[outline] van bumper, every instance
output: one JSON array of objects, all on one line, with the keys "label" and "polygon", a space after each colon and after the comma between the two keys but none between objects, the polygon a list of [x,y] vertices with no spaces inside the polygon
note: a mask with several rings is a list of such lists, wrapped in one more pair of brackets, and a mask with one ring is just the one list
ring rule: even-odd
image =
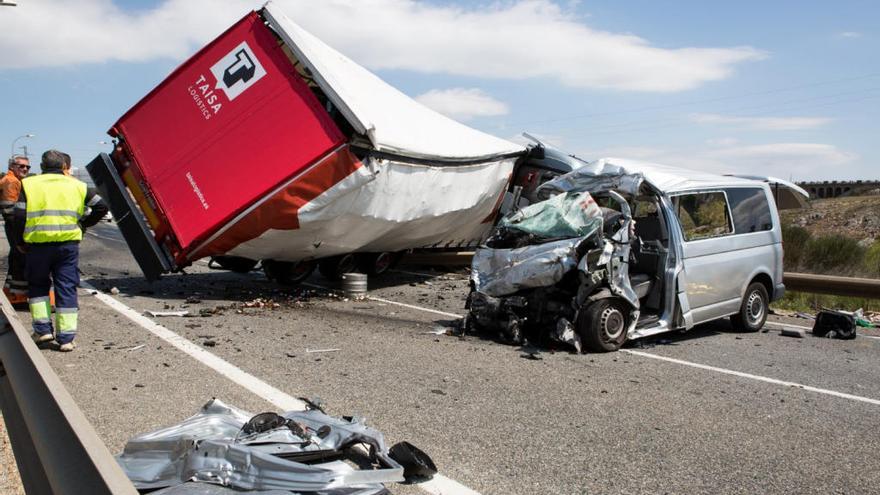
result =
[{"label": "van bumper", "polygon": [[782,283],[778,283],[775,287],[771,296],[771,301],[775,301],[780,299],[784,296],[785,292],[785,285]]}]

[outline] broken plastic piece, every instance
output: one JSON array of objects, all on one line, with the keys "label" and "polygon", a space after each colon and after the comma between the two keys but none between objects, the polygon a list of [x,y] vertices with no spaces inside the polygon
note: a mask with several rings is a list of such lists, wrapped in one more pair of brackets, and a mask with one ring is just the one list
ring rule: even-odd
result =
[{"label": "broken plastic piece", "polygon": [[425,453],[408,442],[404,441],[394,445],[389,451],[389,456],[400,464],[404,469],[404,477],[407,482],[424,481],[431,479],[437,473],[437,469],[431,458]]}]

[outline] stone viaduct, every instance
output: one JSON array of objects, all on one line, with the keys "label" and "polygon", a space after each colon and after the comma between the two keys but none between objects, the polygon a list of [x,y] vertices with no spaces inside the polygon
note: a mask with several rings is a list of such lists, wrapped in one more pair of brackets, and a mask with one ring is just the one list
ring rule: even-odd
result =
[{"label": "stone viaduct", "polygon": [[880,190],[880,181],[854,180],[856,181],[822,181],[800,182],[796,184],[810,193],[811,198],[831,198],[843,196],[857,196],[867,194],[875,190]]}]

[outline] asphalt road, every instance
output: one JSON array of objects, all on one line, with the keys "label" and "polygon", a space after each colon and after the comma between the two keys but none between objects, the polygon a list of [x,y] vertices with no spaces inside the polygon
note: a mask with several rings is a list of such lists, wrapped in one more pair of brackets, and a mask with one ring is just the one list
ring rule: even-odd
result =
[{"label": "asphalt road", "polygon": [[[211,316],[156,318],[157,323],[293,397],[321,397],[332,415],[362,415],[392,443],[406,439],[431,454],[444,475],[483,494],[670,493],[877,493],[880,482],[880,339],[864,337],[851,341],[781,337],[778,332],[737,334],[723,322],[629,346],[623,353],[580,355],[546,348],[538,360],[525,359],[521,350],[486,338],[437,335],[454,317],[440,313],[462,313],[468,275],[462,271],[441,273],[410,266],[370,283],[372,300],[348,301],[316,289],[284,290],[266,281],[259,271],[243,275],[210,270],[202,263],[152,284],[145,283],[114,226],[105,223],[91,230],[82,246],[81,268],[89,282],[102,292],[119,291],[112,297],[140,313],[147,310],[211,310]],[[233,382],[135,324],[97,298],[82,291],[78,349],[71,354],[43,351],[112,452],[120,451],[127,437],[184,419],[212,397],[255,412],[276,409],[260,396]],[[425,493],[414,486],[393,486],[393,493]],[[309,283],[326,286],[328,282],[315,275]],[[430,312],[393,303],[403,303],[437,311]]]}]

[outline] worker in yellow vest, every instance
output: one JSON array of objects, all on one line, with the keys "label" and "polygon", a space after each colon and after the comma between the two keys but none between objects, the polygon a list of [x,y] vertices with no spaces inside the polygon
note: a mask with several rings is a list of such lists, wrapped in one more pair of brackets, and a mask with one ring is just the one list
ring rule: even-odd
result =
[{"label": "worker in yellow vest", "polygon": [[[84,229],[96,224],[109,211],[100,196],[83,182],[64,174],[64,154],[56,150],[48,150],[41,157],[41,175],[24,178],[20,195],[14,207],[16,240],[26,253],[26,271],[28,283],[28,300],[33,321],[34,339],[37,343],[56,341],[61,351],[73,351],[77,327],[78,305],[77,301],[79,244],[82,239]],[[49,292],[53,283],[55,294],[56,327],[52,325]],[[85,214],[86,207],[91,211]]]}]

